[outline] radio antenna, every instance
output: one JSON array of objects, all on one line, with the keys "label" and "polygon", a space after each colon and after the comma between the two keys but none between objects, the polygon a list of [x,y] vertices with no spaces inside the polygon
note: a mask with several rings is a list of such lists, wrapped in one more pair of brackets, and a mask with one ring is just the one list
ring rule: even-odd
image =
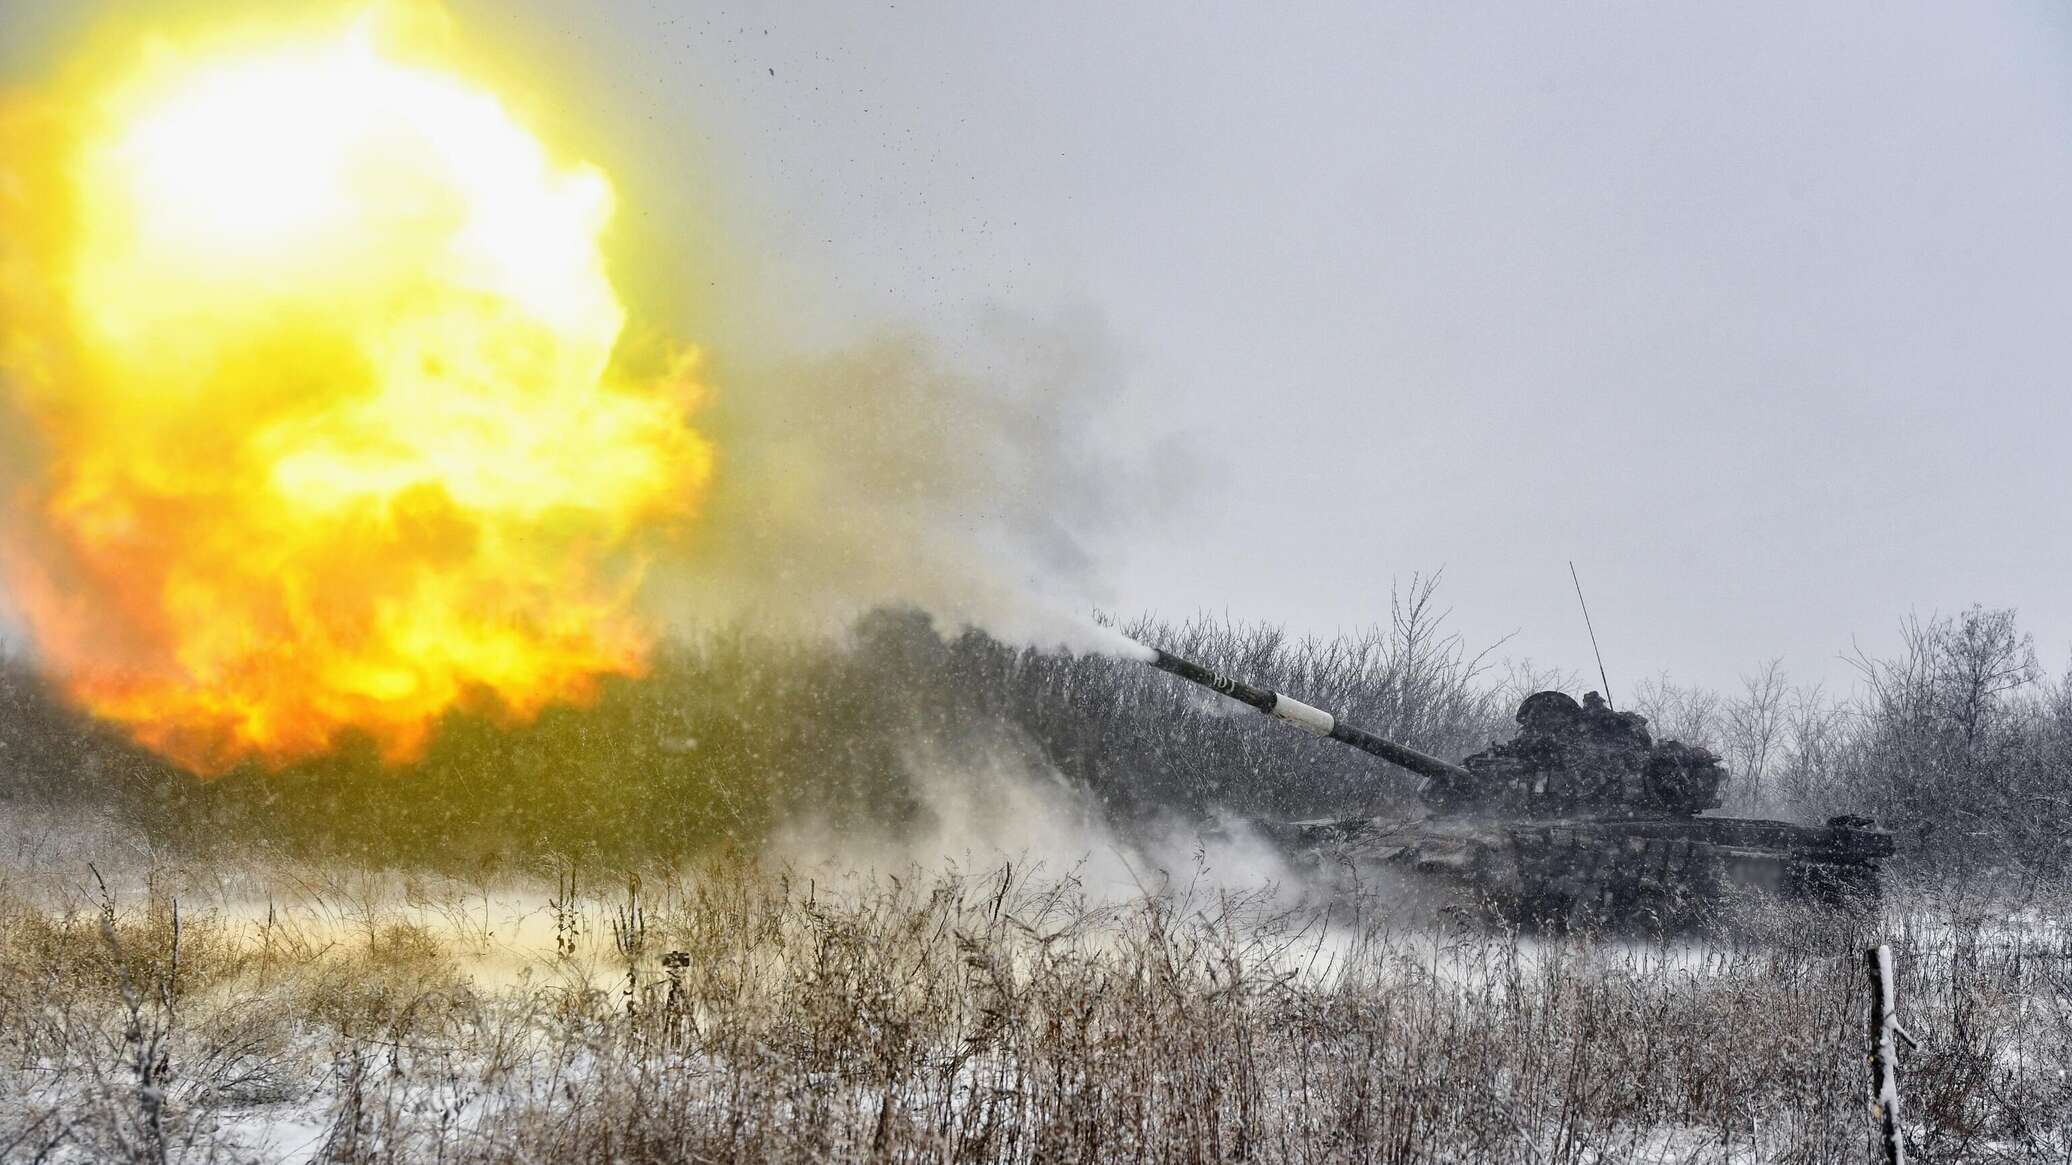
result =
[{"label": "radio antenna", "polygon": [[1604,689],[1604,696],[1608,707],[1612,705],[1612,694],[1597,640],[1573,561],[1569,560],[1569,564],[1572,578],[1589,635],[1600,674],[1600,679]]}]

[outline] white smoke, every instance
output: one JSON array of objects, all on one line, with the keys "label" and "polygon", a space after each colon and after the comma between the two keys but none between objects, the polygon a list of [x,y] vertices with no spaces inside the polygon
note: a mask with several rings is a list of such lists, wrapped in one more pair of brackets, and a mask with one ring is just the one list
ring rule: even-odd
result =
[{"label": "white smoke", "polygon": [[1089,792],[1022,752],[1002,745],[969,740],[954,748],[915,745],[905,760],[907,782],[922,807],[921,819],[900,830],[855,820],[804,819],[791,821],[770,841],[771,856],[803,868],[815,867],[855,873],[954,870],[978,873],[1008,865],[1039,881],[1072,879],[1095,901],[1116,902],[1172,892],[1251,894],[1299,889],[1301,881],[1275,848],[1241,821],[1227,821],[1207,830],[1172,820],[1119,829]]}]

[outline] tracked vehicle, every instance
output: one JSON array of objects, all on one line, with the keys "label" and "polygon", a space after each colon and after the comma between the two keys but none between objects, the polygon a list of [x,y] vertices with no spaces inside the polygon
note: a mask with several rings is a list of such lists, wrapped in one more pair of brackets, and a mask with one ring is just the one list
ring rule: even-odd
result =
[{"label": "tracked vehicle", "polygon": [[1539,692],[1522,701],[1515,738],[1452,763],[1378,736],[1291,697],[1226,677],[1156,648],[1152,665],[1309,731],[1367,752],[1420,776],[1423,813],[1262,824],[1263,831],[1300,863],[1323,871],[1404,870],[1458,884],[1515,922],[1557,926],[1584,921],[1678,925],[1705,920],[1731,901],[1753,894],[1862,910],[1876,909],[1880,890],[1880,861],[1893,853],[1892,836],[1865,817],[1838,816],[1819,826],[1705,815],[1718,806],[1726,771],[1707,749],[1652,739],[1645,716],[1613,709],[1593,691],[1579,702],[1558,690]]}]

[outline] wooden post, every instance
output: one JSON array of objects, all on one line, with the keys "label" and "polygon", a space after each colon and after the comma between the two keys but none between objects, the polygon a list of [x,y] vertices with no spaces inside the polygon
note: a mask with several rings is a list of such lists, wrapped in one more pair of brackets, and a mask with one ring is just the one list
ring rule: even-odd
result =
[{"label": "wooden post", "polygon": [[1871,1114],[1877,1125],[1884,1160],[1890,1165],[1904,1165],[1906,1157],[1899,1121],[1896,1075],[1896,1051],[1900,1030],[1896,1015],[1894,974],[1891,951],[1887,945],[1881,944],[1865,952],[1865,960],[1871,986],[1871,1003],[1869,1020],[1871,1091]]}]

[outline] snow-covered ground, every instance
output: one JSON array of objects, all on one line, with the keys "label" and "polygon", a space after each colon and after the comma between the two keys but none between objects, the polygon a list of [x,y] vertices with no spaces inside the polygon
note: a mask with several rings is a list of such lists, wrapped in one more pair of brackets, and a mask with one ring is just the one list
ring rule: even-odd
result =
[{"label": "snow-covered ground", "polygon": [[2046,1159],[2072,1150],[2072,943],[2056,904],[1903,896],[1866,930],[1813,914],[1775,917],[1764,932],[1713,942],[1518,936],[1373,899],[1352,910],[1232,879],[1169,877],[1126,893],[1045,862],[950,862],[903,868],[730,859],[625,872],[553,865],[489,880],[268,859],[177,861],[104,826],[15,818],[0,884],[0,1159],[236,1161],[943,1158],[1017,1160],[1120,1156],[1318,1160],[1752,1161],[1854,1159],[1866,1137],[1861,946],[1875,936],[1899,952],[1901,1016],[1920,1046],[1902,1055],[1902,1113],[1926,1160]]}]

